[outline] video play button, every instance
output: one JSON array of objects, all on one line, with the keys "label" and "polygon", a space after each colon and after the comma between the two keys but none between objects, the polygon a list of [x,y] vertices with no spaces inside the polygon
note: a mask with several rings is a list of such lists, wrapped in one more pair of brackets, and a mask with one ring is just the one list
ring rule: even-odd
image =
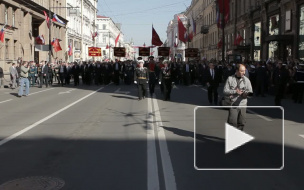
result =
[{"label": "video play button", "polygon": [[254,139],[254,137],[226,123],[225,126],[225,152],[226,154],[235,149]]}]

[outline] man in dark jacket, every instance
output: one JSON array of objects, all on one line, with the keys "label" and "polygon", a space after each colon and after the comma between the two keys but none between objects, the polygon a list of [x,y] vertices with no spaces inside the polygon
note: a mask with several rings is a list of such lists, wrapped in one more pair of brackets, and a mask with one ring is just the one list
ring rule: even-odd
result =
[{"label": "man in dark jacket", "polygon": [[205,76],[206,74],[206,78],[208,90],[208,97],[209,103],[211,106],[213,102],[216,106],[218,102],[218,89],[220,81],[220,75],[218,70],[216,69],[215,68],[213,63],[209,63],[209,67],[206,71]]},{"label": "man in dark jacket", "polygon": [[4,81],[4,75],[2,67],[0,67],[0,87],[1,89]]},{"label": "man in dark jacket", "polygon": [[257,64],[256,73],[255,71],[256,79],[256,83],[255,87],[256,87],[255,91],[256,96],[262,95],[262,97],[265,97],[264,92],[265,88],[265,84],[267,81],[267,71],[265,67],[262,67],[262,63],[261,62]]},{"label": "man in dark jacket", "polygon": [[283,97],[287,83],[289,75],[289,74],[286,68],[282,65],[282,61],[279,61],[277,67],[274,71],[273,76],[273,83],[275,86],[275,105],[277,106],[281,106],[281,100]]}]

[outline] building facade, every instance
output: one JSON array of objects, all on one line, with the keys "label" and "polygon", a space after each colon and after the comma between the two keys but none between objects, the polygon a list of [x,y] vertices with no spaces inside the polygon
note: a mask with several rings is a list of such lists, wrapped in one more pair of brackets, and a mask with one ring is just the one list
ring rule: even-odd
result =
[{"label": "building facade", "polygon": [[178,16],[185,26],[186,26],[188,21],[187,18],[184,13],[180,13],[175,15],[174,14],[174,19],[170,21],[167,27],[167,32],[166,30],[167,35],[167,39],[165,43],[164,42],[164,46],[169,47],[170,47],[170,51],[169,60],[185,61],[185,47],[186,49],[189,44],[187,43],[185,43],[179,40],[178,35]]},{"label": "building facade", "polygon": [[[66,45],[65,41],[66,33],[66,26],[55,21],[51,27],[51,38],[49,38],[49,29],[45,20],[44,11],[52,16],[55,12],[59,19],[66,23],[68,22],[65,18],[66,13],[66,9],[53,9],[53,7],[65,7],[65,0],[62,1],[40,0],[23,1],[17,0],[0,1],[0,26],[4,31],[4,42],[0,42],[0,65],[6,74],[12,63],[16,63],[21,60],[32,61],[38,62],[44,60],[49,62],[49,51],[39,51],[36,47],[36,37],[40,35],[44,37],[46,46],[49,44],[49,39],[57,38],[60,40],[60,44],[63,50]],[[56,53],[52,52],[52,62],[56,58],[65,60],[65,51],[60,51]]]},{"label": "building facade", "polygon": [[116,48],[117,47],[124,47],[124,35],[121,30],[121,24],[117,23],[113,23],[115,22],[110,18],[105,16],[99,16],[98,14],[97,18],[96,23],[98,30],[99,35],[97,39],[96,46],[100,48],[101,48],[102,54],[102,60],[106,60],[110,61],[115,59],[114,54],[115,41],[119,34],[118,42],[117,40]]},{"label": "building facade", "polygon": [[[197,32],[190,44],[191,47],[198,48],[201,53],[201,58],[221,60],[223,51],[226,60],[231,61],[241,61],[248,60],[265,61],[269,59],[276,59],[287,60],[291,58],[296,59],[304,59],[304,38],[302,37],[304,33],[304,0],[229,0],[229,18],[224,27],[224,34],[222,28],[217,26],[217,0],[208,0],[204,1],[194,0],[185,12],[187,18],[194,17],[197,25]],[[224,35],[224,40],[220,48],[218,45]]]},{"label": "building facade", "polygon": [[68,56],[68,59],[70,62],[75,61],[82,61],[94,59],[88,55],[88,48],[96,45],[96,39],[98,36],[98,32],[96,38],[94,34],[97,30],[95,21],[96,21],[97,10],[97,6],[98,0],[67,0],[67,7],[71,7],[67,12],[67,18],[69,22],[67,26],[67,44],[72,47],[72,55]]}]

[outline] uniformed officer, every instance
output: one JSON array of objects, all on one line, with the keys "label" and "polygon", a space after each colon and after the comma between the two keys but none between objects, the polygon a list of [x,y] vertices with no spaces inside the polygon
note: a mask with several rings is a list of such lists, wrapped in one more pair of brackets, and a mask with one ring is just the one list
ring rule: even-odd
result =
[{"label": "uniformed officer", "polygon": [[154,60],[154,56],[150,56],[149,59],[148,67],[149,77],[149,89],[151,97],[152,97],[152,96],[154,92],[155,86],[157,79],[156,73],[155,72],[156,68],[156,64]]},{"label": "uniformed officer", "polygon": [[295,103],[299,103],[301,104],[303,99],[304,85],[304,64],[300,64],[299,63],[298,68],[295,74],[294,78],[296,82],[295,85],[295,90],[294,94],[293,99]]},{"label": "uniformed officer", "polygon": [[172,87],[172,75],[171,68],[168,67],[168,60],[164,60],[163,62],[164,66],[161,70],[159,78],[160,78],[160,84],[163,84],[164,90],[164,99],[165,101],[170,100],[170,96]]},{"label": "uniformed officer", "polygon": [[136,68],[134,74],[134,83],[137,84],[138,88],[138,100],[144,99],[146,95],[146,85],[148,82],[148,69],[145,67],[143,67],[144,63],[144,61],[143,60],[139,60],[138,63],[139,63],[139,67]]}]

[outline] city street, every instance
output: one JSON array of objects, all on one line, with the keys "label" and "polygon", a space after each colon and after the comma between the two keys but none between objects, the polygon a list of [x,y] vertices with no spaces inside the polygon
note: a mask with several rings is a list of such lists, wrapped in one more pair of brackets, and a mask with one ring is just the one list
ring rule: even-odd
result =
[{"label": "city street", "polygon": [[[304,131],[303,104],[294,104],[289,98],[282,101],[285,116],[284,127],[285,144],[284,149],[284,166],[282,170],[241,171],[207,170],[196,170],[194,160],[194,109],[198,106],[209,106],[206,89],[199,85],[184,86],[180,85],[174,86],[171,95],[171,101],[164,101],[158,85],[154,96],[138,101],[136,85],[115,85],[111,83],[106,86],[89,86],[81,85],[75,89],[73,85],[61,87],[57,86],[46,88],[30,87],[30,96],[17,97],[17,90],[0,88],[0,189],[19,189],[19,185],[26,184],[34,189],[40,185],[46,189],[57,186],[52,189],[77,190],[146,190],[175,190],[232,189],[264,190],[271,189],[279,190],[283,189],[300,190],[304,188]],[[213,152],[212,147],[220,147],[224,150],[224,133],[210,129],[208,135],[202,130],[197,130],[199,139],[199,148],[203,149],[203,154],[198,152],[201,159],[205,156],[214,163],[221,160]],[[276,113],[262,109],[254,110],[250,109],[247,115],[248,121],[245,130],[250,131],[272,121],[277,123],[268,127],[276,127],[281,120]],[[265,168],[276,153],[269,151],[267,157],[259,154],[262,150],[254,146],[249,147],[255,150],[256,155],[246,154],[246,145],[235,152],[231,152],[230,163],[241,161],[245,165],[257,158],[265,160]],[[274,106],[274,97],[269,95],[265,97],[254,97],[249,100],[249,106]],[[202,126],[210,124],[209,118],[226,121],[227,110],[219,110],[220,114],[215,117],[214,112],[210,111],[203,112],[204,118]],[[30,177],[35,177],[45,183],[33,183]],[[280,155],[272,164],[279,163],[281,159]],[[56,186],[49,179],[58,180]],[[274,148],[281,145],[273,143]],[[19,184],[18,180],[27,181]],[[270,131],[267,136],[272,136]],[[225,126],[215,126],[219,128]]]}]

